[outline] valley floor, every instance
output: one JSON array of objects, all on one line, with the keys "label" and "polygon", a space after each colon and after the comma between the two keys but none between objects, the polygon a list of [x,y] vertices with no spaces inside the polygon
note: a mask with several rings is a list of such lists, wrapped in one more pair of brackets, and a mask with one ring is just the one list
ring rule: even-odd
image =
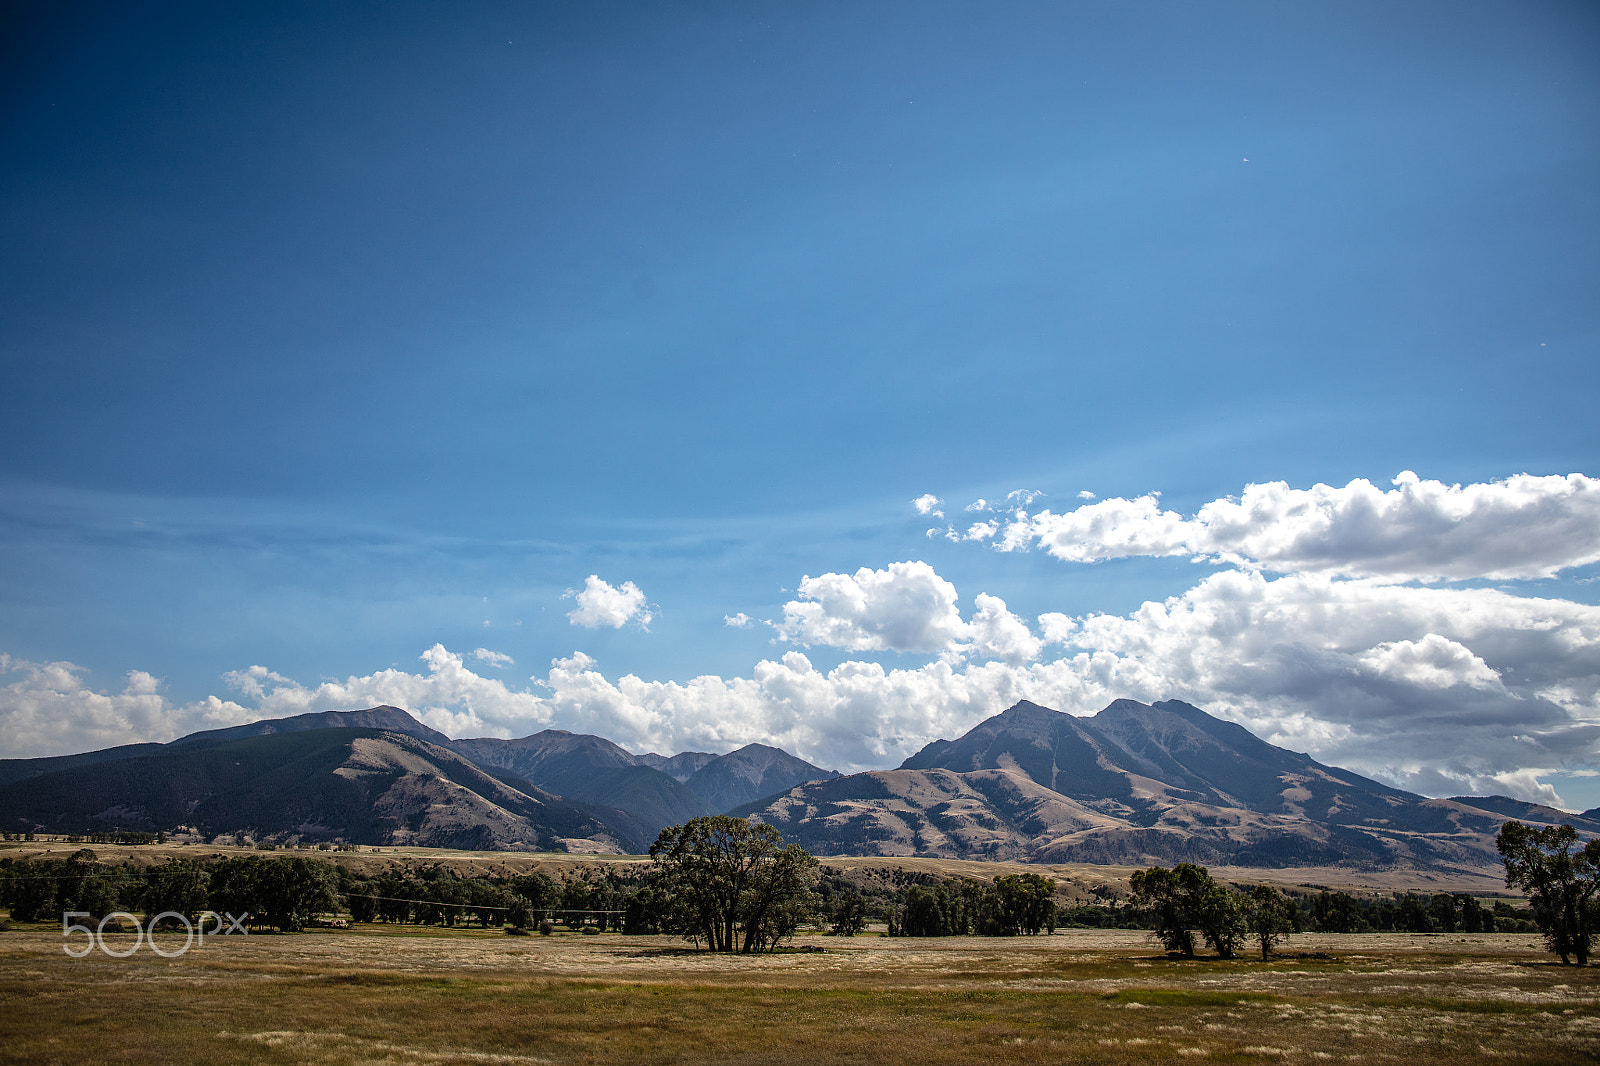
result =
[{"label": "valley floor", "polygon": [[[372,926],[289,935],[214,937],[177,958],[162,958],[144,945],[123,960],[95,951],[81,960],[66,957],[59,928],[20,925],[0,934],[0,1061],[34,1063],[166,1062],[171,1063],[869,1063],[1402,1062],[1407,1066],[1482,1061],[1567,1064],[1600,1061],[1600,970],[1557,966],[1533,935],[1296,935],[1275,960],[1168,960],[1137,931],[1070,930],[1034,939],[799,938],[798,946],[824,949],[753,957],[713,957],[664,937],[583,936],[511,937],[497,931]],[[106,935],[114,951],[134,943],[131,935]],[[184,943],[181,934],[158,942],[171,955]]]}]

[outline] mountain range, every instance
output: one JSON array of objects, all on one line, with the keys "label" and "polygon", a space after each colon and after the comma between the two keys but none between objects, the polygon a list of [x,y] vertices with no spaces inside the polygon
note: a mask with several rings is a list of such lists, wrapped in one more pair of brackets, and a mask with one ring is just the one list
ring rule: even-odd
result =
[{"label": "mountain range", "polygon": [[603,738],[550,729],[521,739],[449,739],[399,708],[384,706],[357,711],[312,713],[191,734],[170,743],[129,745],[76,755],[0,762],[0,825],[10,831],[193,830],[207,837],[245,832],[257,839],[341,839],[359,843],[489,849],[643,851],[666,826],[776,794],[802,782],[839,776],[774,748],[755,743],[725,755],[690,752],[667,758],[653,753],[638,757]]},{"label": "mountain range", "polygon": [[954,741],[934,741],[893,769],[799,786],[774,799],[746,805],[732,812],[771,823],[789,840],[821,854],[918,855],[970,859],[1129,864],[1182,861],[1260,867],[1399,864],[1434,867],[1487,867],[1499,864],[1493,836],[1508,817],[1535,823],[1568,822],[1589,833],[1600,833],[1600,808],[1579,816],[1506,797],[1427,799],[1267,743],[1244,729],[1178,700],[1145,704],[1119,699],[1091,718],[1076,717],[1022,701]]},{"label": "mountain range", "polygon": [[1280,748],[1186,703],[1115,701],[1094,717],[1077,717],[1022,701],[954,740],[936,740],[893,769],[839,776],[771,746],[752,744],[731,753],[634,754],[601,737],[551,729],[518,739],[450,739],[396,707],[306,714],[197,733],[166,744],[138,744],[49,759],[0,760],[0,826],[10,831],[187,830],[205,838],[242,833],[264,840],[342,840],[354,843],[510,850],[644,851],[662,828],[702,814],[729,813],[765,821],[813,853],[1141,865],[1182,861],[1257,867],[1352,865],[1479,869],[1498,865],[1493,836],[1507,818],[1600,833],[1600,808],[1577,815],[1506,797],[1429,799]]}]

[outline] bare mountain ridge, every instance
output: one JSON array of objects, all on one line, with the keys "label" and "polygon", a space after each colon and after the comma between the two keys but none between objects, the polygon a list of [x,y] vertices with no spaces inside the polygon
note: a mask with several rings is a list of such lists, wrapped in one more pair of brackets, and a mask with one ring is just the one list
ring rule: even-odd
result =
[{"label": "bare mountain ridge", "polygon": [[[0,761],[0,820],[40,818],[39,809],[26,802],[30,794],[51,792],[56,774],[76,783],[86,779],[70,772],[117,764],[118,770],[101,772],[100,778],[122,781],[131,790],[127,802],[107,804],[107,810],[145,810],[149,783],[144,780],[158,765],[120,766],[154,758],[166,760],[251,738],[329,730],[378,729],[415,738],[447,751],[513,787],[589,811],[596,824],[592,835],[605,848],[620,841],[639,851],[653,842],[661,828],[778,793],[802,782],[836,776],[774,748],[755,744],[723,756],[691,752],[668,759],[658,755],[636,756],[605,738],[550,729],[519,739],[478,738],[455,741],[430,728],[404,710],[386,705],[362,710],[318,712],[193,733],[167,744],[130,745],[72,756]],[[159,824],[144,816],[123,828],[170,828],[179,823]],[[681,781],[652,763],[687,772]],[[8,791],[4,785],[32,781],[34,787]],[[78,826],[90,814],[69,806]],[[172,812],[158,800],[153,808],[170,818]],[[306,824],[324,825],[328,819],[313,819]],[[61,820],[39,822],[57,827]]]},{"label": "bare mountain ridge", "polygon": [[31,759],[0,759],[0,785],[62,770],[104,762],[167,753],[181,746],[204,745],[252,736],[330,728],[378,728],[409,735],[437,744],[449,745],[449,738],[425,725],[400,708],[384,705],[362,710],[313,712],[193,733],[168,743],[146,743],[126,745],[79,754]]},{"label": "bare mountain ridge", "polygon": [[1499,796],[1487,807],[1464,800],[1430,800],[1269,744],[1244,729],[1176,700],[1144,705],[1119,699],[1091,718],[1078,718],[1022,701],[953,741],[935,741],[891,771],[878,771],[796,788],[765,804],[751,804],[735,812],[770,822],[788,838],[822,854],[933,855],[938,857],[1137,864],[1182,861],[1262,866],[1351,864],[1484,868],[1498,864],[1492,838],[1507,816],[1541,823],[1557,819],[1600,833],[1600,823]]},{"label": "bare mountain ridge", "polygon": [[[544,789],[567,798],[622,808],[656,831],[700,815],[719,813],[778,793],[805,782],[839,776],[775,748],[755,743],[722,756],[688,752],[670,759],[654,754],[636,756],[605,738],[551,729],[515,740],[479,739],[447,742],[447,746],[481,765],[503,768]],[[659,766],[680,771],[695,767],[681,779]]]},{"label": "bare mountain ridge", "polygon": [[261,839],[343,840],[354,843],[505,850],[637,850],[645,831],[623,812],[569,802],[515,779],[496,777],[444,747],[407,734],[374,728],[328,727],[168,744],[162,752],[75,766],[0,786],[0,820],[7,826],[83,833],[114,830],[172,831],[188,826],[205,837],[242,832]]}]

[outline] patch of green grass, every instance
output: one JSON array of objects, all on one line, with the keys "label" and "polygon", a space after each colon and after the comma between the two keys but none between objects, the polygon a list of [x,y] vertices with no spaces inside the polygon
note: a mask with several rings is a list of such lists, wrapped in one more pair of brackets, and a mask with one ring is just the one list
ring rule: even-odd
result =
[{"label": "patch of green grass", "polygon": [[1248,1004],[1278,1002],[1281,997],[1265,993],[1242,991],[1220,991],[1150,987],[1119,990],[1104,994],[1101,998],[1106,1001],[1120,1003],[1137,1002],[1147,1006],[1166,1006],[1183,1008],[1224,1007]]}]

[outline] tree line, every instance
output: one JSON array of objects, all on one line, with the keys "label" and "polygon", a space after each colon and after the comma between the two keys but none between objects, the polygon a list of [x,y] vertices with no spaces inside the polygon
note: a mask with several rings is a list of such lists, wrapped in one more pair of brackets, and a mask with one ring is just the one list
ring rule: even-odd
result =
[{"label": "tree line", "polygon": [[1498,837],[1508,885],[1528,893],[1526,908],[1499,901],[1489,910],[1471,895],[1443,893],[1366,900],[1330,890],[1291,895],[1266,885],[1241,890],[1218,883],[1203,866],[1152,867],[1131,876],[1131,905],[1059,907],[1053,880],[1034,873],[1003,875],[989,883],[900,871],[878,888],[859,885],[782,839],[772,826],[717,815],[664,829],[650,851],[649,868],[615,868],[562,883],[544,874],[467,878],[440,864],[401,875],[366,876],[318,859],[275,855],[177,859],[143,869],[101,863],[88,847],[64,859],[0,859],[0,900],[18,921],[51,920],[69,910],[100,918],[114,912],[175,913],[195,919],[205,910],[245,915],[254,929],[299,930],[319,915],[347,910],[353,921],[552,930],[558,921],[575,930],[678,935],[715,952],[768,952],[810,921],[846,937],[860,932],[868,921],[882,921],[891,936],[1028,935],[1085,925],[1149,929],[1171,951],[1193,956],[1202,945],[1231,958],[1253,939],[1265,957],[1286,934],[1307,929],[1328,932],[1542,932],[1551,951],[1585,965],[1600,924],[1600,841],[1582,842],[1571,826],[1535,828],[1508,821]]},{"label": "tree line", "polygon": [[72,910],[100,920],[115,912],[154,914],[171,912],[196,920],[206,910],[248,917],[247,928],[299,931],[316,916],[339,909],[339,871],[332,864],[308,858],[243,856],[200,860],[175,860],[142,869],[101,863],[93,850],[84,848],[63,859],[0,859],[0,898],[15,921],[53,920]]}]

